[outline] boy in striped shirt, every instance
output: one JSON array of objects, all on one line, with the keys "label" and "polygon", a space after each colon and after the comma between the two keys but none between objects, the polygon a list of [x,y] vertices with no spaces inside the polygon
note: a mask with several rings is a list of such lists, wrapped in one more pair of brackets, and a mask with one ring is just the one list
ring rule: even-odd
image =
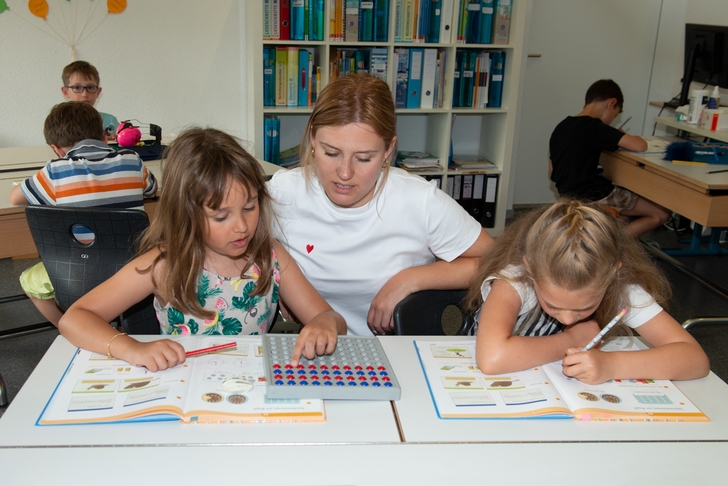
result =
[{"label": "boy in striped shirt", "polygon": [[[72,101],[56,105],[45,120],[44,129],[45,139],[59,158],[50,161],[34,175],[13,188],[10,194],[10,203],[17,205],[45,205],[126,209],[144,209],[144,197],[151,197],[156,193],[157,183],[153,174],[145,167],[137,154],[129,150],[114,151],[106,143],[101,117],[92,105]],[[53,289],[42,262],[22,272],[20,279],[21,286],[45,318],[56,326],[62,314],[55,301]]]}]

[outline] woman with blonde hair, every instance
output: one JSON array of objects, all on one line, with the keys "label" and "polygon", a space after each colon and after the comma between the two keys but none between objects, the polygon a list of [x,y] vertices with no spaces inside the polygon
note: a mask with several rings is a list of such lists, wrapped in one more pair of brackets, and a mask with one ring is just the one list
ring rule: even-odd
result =
[{"label": "woman with blonde hair", "polygon": [[391,332],[393,307],[404,297],[419,290],[466,288],[477,267],[477,259],[492,240],[478,223],[451,198],[428,181],[391,166],[397,141],[395,108],[389,85],[374,76],[360,74],[335,79],[322,90],[311,115],[301,145],[301,168],[277,172],[267,186],[275,200],[279,226],[274,228],[274,234],[294,257],[311,283],[332,306],[346,318],[349,334],[363,335]]}]

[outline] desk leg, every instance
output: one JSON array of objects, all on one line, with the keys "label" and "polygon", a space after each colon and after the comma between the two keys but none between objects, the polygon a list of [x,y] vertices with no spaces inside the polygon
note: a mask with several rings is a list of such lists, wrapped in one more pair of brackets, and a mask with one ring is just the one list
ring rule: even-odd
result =
[{"label": "desk leg", "polygon": [[705,249],[701,248],[703,239],[702,236],[703,226],[697,223],[693,222],[693,230],[689,249],[677,249],[673,250],[669,249],[664,250],[664,253],[669,255],[686,256],[717,255],[726,253],[726,250],[721,250],[719,246],[721,229],[717,228],[712,228],[708,244],[708,248]]}]

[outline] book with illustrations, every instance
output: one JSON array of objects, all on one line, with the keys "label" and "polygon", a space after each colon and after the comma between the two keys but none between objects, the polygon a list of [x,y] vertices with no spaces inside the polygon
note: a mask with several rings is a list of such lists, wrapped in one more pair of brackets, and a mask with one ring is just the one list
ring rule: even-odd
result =
[{"label": "book with illustrations", "polygon": [[[597,385],[589,385],[563,375],[560,361],[518,372],[492,376],[481,374],[475,360],[475,340],[465,341],[415,341],[415,345],[438,416],[442,419],[513,419],[536,418],[566,418],[587,421],[613,420],[622,421],[672,421],[689,422],[710,420],[671,381],[646,379],[630,380],[615,380]],[[604,344],[602,350],[607,351],[640,349],[630,338],[616,338]]]},{"label": "book with illustrations", "polygon": [[36,424],[41,425],[76,424],[172,420],[203,423],[232,422],[284,422],[325,421],[325,408],[322,400],[267,399],[263,363],[262,338],[258,336],[184,336],[175,339],[188,351],[214,346],[235,341],[236,347],[187,358],[183,364],[163,371],[151,372],[145,368],[132,366],[121,360],[110,359],[106,356],[79,349],[73,357]]}]

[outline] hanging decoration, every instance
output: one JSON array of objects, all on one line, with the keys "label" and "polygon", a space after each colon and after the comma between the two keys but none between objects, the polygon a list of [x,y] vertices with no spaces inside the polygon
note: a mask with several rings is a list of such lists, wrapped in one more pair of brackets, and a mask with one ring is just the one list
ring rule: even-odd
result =
[{"label": "hanging decoration", "polygon": [[124,11],[126,8],[127,3],[126,0],[107,0],[107,7],[108,13],[113,14],[118,14]]},{"label": "hanging decoration", "polygon": [[46,0],[28,0],[28,8],[31,13],[37,17],[46,20],[49,10],[48,4],[47,4]]},{"label": "hanging decoration", "polygon": [[47,0],[27,0],[27,11],[19,6],[24,0],[0,0],[0,13],[7,11],[42,32],[65,44],[70,48],[72,60],[77,61],[76,49],[87,37],[93,33],[108,16],[123,13],[127,6],[127,0],[106,0],[106,11],[98,6],[103,4],[102,0],[57,0],[49,5]]}]

